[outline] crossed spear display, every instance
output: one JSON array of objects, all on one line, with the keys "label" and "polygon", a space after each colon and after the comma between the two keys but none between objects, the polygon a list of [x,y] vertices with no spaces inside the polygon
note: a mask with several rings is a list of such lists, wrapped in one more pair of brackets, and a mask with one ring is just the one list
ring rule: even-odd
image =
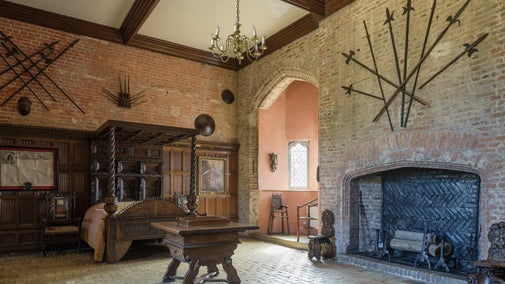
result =
[{"label": "crossed spear display", "polygon": [[46,110],[50,110],[43,101],[30,85],[33,81],[56,103],[55,98],[47,89],[39,79],[40,74],[44,77],[55,87],[77,108],[84,114],[85,113],[67,93],[51,78],[47,75],[44,71],[78,42],[79,38],[72,42],[62,50],[56,54],[54,48],[60,41],[55,41],[49,44],[45,43],[43,47],[29,55],[25,53],[12,41],[11,37],[0,31],[0,43],[5,51],[0,57],[8,67],[0,72],[0,76],[10,71],[15,75],[0,86],[0,91],[18,79],[23,84],[8,97],[0,103],[0,107],[7,103],[19,93],[26,88],[27,88]]},{"label": "crossed spear display", "polygon": [[[400,127],[406,127],[411,109],[412,102],[416,101],[424,105],[428,104],[415,95],[421,66],[449,29],[454,24],[460,24],[459,18],[471,0],[467,0],[454,16],[447,17],[447,26],[440,33],[432,44],[428,47],[427,45],[433,18],[435,13],[436,5],[436,0],[434,0],[428,22],[420,58],[412,70],[407,75],[408,48],[410,24],[410,15],[411,11],[415,11],[411,4],[411,0],[407,0],[407,4],[403,9],[403,15],[406,15],[405,47],[404,54],[403,75],[399,62],[393,30],[392,21],[394,21],[394,14],[386,7],[386,20],[384,24],[388,24],[398,80],[398,84],[382,75],[379,72],[370,37],[365,21],[363,21],[371,56],[374,64],[373,69],[355,58],[355,52],[352,50],[348,53],[341,52],[346,59],[344,63],[349,64],[353,62],[377,77],[381,95],[380,97],[354,88],[352,83],[350,86],[341,86],[346,90],[346,94],[351,95],[353,92],[359,94],[383,101],[383,107],[375,117],[372,122],[378,121],[383,114],[387,113],[388,118],[391,130],[393,131],[393,126],[388,108],[398,95],[401,94],[402,102]],[[470,57],[474,53],[478,51],[477,47],[489,34],[485,33],[472,43],[465,43],[463,51],[418,87],[421,89],[446,70],[466,54]],[[394,87],[395,91],[389,99],[386,99],[382,85],[382,81]],[[406,85],[414,76],[414,82],[410,92],[406,90]]]}]

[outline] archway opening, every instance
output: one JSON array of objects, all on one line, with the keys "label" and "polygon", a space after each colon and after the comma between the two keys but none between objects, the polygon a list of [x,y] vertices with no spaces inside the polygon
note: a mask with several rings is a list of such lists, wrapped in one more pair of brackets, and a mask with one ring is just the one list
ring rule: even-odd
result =
[{"label": "archway opening", "polygon": [[[317,200],[318,192],[317,176],[318,156],[318,89],[313,84],[299,80],[294,80],[282,90],[275,89],[263,101],[258,111],[258,177],[259,199],[258,207],[260,231],[267,234],[268,228],[272,194],[282,194],[283,202],[288,208],[290,233],[295,234],[300,226],[297,220],[297,206],[313,199]],[[281,220],[274,220],[271,232],[281,232]],[[296,152],[294,145],[302,145],[306,151],[306,157],[303,151]],[[300,208],[302,216],[307,215],[306,208]],[[317,227],[317,222],[312,224],[304,223],[312,227]],[[307,230],[303,230],[299,233],[306,234]],[[312,214],[318,216],[319,212],[312,212]]]}]

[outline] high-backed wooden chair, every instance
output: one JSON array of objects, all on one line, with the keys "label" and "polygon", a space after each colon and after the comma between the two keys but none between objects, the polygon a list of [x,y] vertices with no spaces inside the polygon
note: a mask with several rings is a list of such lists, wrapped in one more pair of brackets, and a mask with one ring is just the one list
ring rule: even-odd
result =
[{"label": "high-backed wooden chair", "polygon": [[49,195],[46,197],[47,207],[47,219],[44,220],[44,226],[42,230],[42,252],[44,256],[46,256],[48,248],[57,249],[65,249],[70,247],[75,248],[78,252],[80,249],[80,218],[76,218],[75,213],[76,193],[68,195]]},{"label": "high-backed wooden chair", "polygon": [[335,234],[334,226],[335,222],[335,218],[333,212],[327,209],[322,212],[322,226],[320,235],[309,235],[308,252],[308,257],[310,261],[314,256],[318,261],[322,257],[328,259],[336,257]]},{"label": "high-backed wooden chair", "polygon": [[284,229],[285,229],[284,222],[286,223],[287,231],[288,236],[290,234],[289,223],[288,206],[283,204],[282,201],[282,194],[272,194],[271,206],[269,219],[268,230],[268,234],[272,234],[273,233],[272,229],[274,221],[275,218],[279,218],[281,222],[281,233],[285,234]]},{"label": "high-backed wooden chair", "polygon": [[468,283],[474,284],[478,284],[482,283],[487,284],[505,284],[505,222],[502,221],[497,223],[492,224],[490,228],[487,236],[491,245],[488,250],[488,256],[487,260],[473,261],[474,266],[478,269],[476,274],[471,274],[467,276]]}]

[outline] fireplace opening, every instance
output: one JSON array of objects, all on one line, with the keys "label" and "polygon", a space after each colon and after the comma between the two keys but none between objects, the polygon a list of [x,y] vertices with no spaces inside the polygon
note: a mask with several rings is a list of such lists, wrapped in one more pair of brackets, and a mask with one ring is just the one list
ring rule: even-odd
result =
[{"label": "fireplace opening", "polygon": [[368,257],[427,269],[445,271],[453,274],[464,275],[475,272],[471,261],[478,259],[478,240],[479,236],[478,211],[480,184],[480,177],[473,173],[441,169],[417,168],[400,168],[359,177],[351,180],[350,202],[350,244],[347,252]]}]

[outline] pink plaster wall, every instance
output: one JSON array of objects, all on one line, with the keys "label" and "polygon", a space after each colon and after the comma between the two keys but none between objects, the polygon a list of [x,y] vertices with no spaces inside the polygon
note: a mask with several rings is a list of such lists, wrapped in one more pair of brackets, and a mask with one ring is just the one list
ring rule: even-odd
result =
[{"label": "pink plaster wall", "polygon": [[[259,197],[259,219],[260,231],[266,233],[268,225],[272,193],[283,193],[283,202],[289,206],[290,226],[292,235],[296,233],[296,206],[316,197],[318,187],[316,175],[318,160],[318,89],[311,84],[300,81],[293,81],[268,109],[260,109],[259,116],[259,145],[258,166],[259,178],[258,183],[260,192]],[[305,140],[309,142],[309,189],[290,191],[288,184],[289,180],[288,169],[288,143],[293,140]],[[269,156],[270,151],[278,154],[279,163],[275,172],[271,172]],[[275,221],[273,231],[280,231],[280,222]]]},{"label": "pink plaster wall", "polygon": [[[300,81],[295,81],[286,88],[286,89],[268,109],[260,109],[259,114],[259,151],[258,159],[259,181],[259,189],[288,190],[288,154],[287,149],[289,141],[296,140],[305,140],[309,141],[309,190],[317,190],[317,184],[316,173],[318,162],[318,92],[316,87],[311,84]],[[270,171],[269,152],[277,153],[279,163],[275,172]]]},{"label": "pink plaster wall", "polygon": [[[306,191],[266,190],[261,190],[259,198],[259,224],[261,233],[267,233],[272,194],[277,194],[281,193],[283,198],[283,204],[288,206],[290,233],[292,235],[296,234],[297,222],[296,215],[297,217],[297,206],[318,196],[318,191]],[[281,224],[280,218],[274,218],[272,229],[273,233],[281,232]],[[301,231],[301,235],[306,235],[305,231]]]}]

